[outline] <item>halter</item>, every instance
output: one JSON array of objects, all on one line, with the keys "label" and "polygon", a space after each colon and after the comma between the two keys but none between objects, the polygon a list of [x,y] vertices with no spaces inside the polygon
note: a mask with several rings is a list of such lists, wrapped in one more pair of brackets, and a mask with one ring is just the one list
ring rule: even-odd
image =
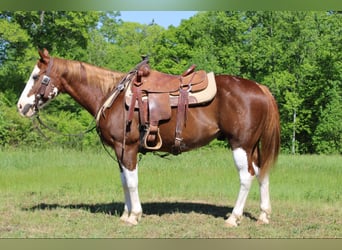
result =
[{"label": "halter", "polygon": [[43,99],[43,98],[47,99],[49,94],[50,93],[46,93],[46,89],[49,84],[50,84],[51,80],[51,79],[49,76],[53,63],[53,58],[51,57],[49,61],[48,67],[46,71],[46,74],[44,74],[41,83],[41,85],[36,96],[35,101],[34,107],[37,112],[39,110],[38,105],[39,101]]}]

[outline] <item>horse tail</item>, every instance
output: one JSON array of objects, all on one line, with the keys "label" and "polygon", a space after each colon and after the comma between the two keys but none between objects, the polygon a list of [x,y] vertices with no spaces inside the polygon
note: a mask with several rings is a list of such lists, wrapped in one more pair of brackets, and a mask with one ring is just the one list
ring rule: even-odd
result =
[{"label": "horse tail", "polygon": [[272,166],[276,163],[277,159],[280,149],[280,123],[278,107],[275,99],[272,94],[267,87],[263,85],[259,85],[265,94],[267,98],[268,110],[266,117],[265,123],[265,127],[261,135],[260,141],[261,145],[259,164],[260,162],[260,177],[263,178],[270,170]]}]

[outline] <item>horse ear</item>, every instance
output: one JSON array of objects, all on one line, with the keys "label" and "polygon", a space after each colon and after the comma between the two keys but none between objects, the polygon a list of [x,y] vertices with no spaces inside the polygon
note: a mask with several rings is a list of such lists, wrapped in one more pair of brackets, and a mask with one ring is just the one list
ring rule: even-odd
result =
[{"label": "horse ear", "polygon": [[39,50],[38,52],[40,56],[40,61],[43,62],[47,63],[49,58],[50,58],[50,56],[48,51],[45,47],[43,50]]}]

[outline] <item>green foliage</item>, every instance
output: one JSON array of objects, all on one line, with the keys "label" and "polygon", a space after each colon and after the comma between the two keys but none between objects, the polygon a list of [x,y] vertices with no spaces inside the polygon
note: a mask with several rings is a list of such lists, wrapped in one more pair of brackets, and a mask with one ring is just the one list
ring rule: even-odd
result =
[{"label": "green foliage", "polygon": [[318,152],[325,153],[342,154],[342,111],[342,101],[341,88],[339,93],[334,89],[332,89],[329,96],[325,107],[321,109],[319,118],[320,120],[318,125],[314,133],[313,140]]},{"label": "green foliage", "polygon": [[22,119],[18,114],[16,108],[11,105],[10,101],[6,98],[4,94],[0,92],[0,147],[18,146],[21,145],[33,146],[36,142],[39,143],[37,136],[37,134],[33,132],[32,122],[28,119]]},{"label": "green foliage", "polygon": [[[165,29],[155,24],[146,25],[121,21],[119,12],[33,11],[29,12],[19,11],[14,12],[2,11],[0,15],[0,84],[1,101],[0,112],[0,125],[1,145],[21,145],[25,142],[36,146],[41,139],[37,133],[32,133],[32,122],[18,118],[14,106],[37,57],[36,48],[47,47],[54,56],[84,61],[100,66],[120,71],[128,71],[140,61],[140,56],[148,54],[153,68],[170,74],[179,74],[192,64],[196,64],[198,69],[227,74],[237,75],[257,81],[268,86],[277,100],[280,112],[282,152],[290,152],[294,147],[296,153],[341,153],[341,138],[342,122],[341,113],[342,65],[341,61],[342,41],[342,16],[339,12],[239,11],[215,11],[199,12],[188,20],[184,20],[178,27],[171,26]],[[64,132],[85,130],[91,117],[87,117],[81,107],[67,96],[60,96],[46,109],[47,119]],[[55,138],[61,145],[80,148],[97,145],[96,133],[79,139]],[[15,126],[21,132],[12,131]],[[213,142],[214,146],[221,142]]]}]

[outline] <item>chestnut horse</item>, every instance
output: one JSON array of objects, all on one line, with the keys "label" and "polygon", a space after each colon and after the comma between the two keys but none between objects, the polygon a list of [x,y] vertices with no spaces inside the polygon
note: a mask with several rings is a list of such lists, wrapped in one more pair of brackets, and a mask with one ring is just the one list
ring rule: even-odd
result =
[{"label": "chestnut horse", "polygon": [[[280,144],[280,129],[278,108],[275,100],[267,87],[247,79],[226,75],[219,75],[215,76],[217,86],[217,93],[214,99],[206,104],[188,108],[186,125],[182,132],[184,147],[183,152],[206,145],[215,138],[225,138],[229,143],[232,149],[233,157],[240,179],[240,189],[233,211],[225,222],[226,226],[237,226],[242,218],[244,206],[254,177],[258,179],[260,190],[260,204],[261,212],[257,222],[268,224],[271,211],[269,192],[269,170],[276,160],[279,152]],[[60,93],[67,93],[95,117],[112,91],[116,89],[120,81],[126,74],[105,69],[82,62],[51,57],[46,49],[39,51],[40,57],[18,101],[18,109],[22,116],[30,117]],[[100,116],[97,126],[102,140],[114,150],[118,160],[125,201],[123,214],[120,219],[135,226],[141,218],[142,210],[138,192],[138,174],[137,155],[140,149],[141,137],[139,127],[139,113],[135,110],[130,131],[125,130],[125,118],[129,109],[125,105],[125,88],[122,92],[117,90],[117,96],[110,108],[104,110],[104,114]],[[160,151],[172,153],[175,140],[175,134],[177,109],[173,107],[171,119],[160,124],[160,134],[163,141]]]}]

